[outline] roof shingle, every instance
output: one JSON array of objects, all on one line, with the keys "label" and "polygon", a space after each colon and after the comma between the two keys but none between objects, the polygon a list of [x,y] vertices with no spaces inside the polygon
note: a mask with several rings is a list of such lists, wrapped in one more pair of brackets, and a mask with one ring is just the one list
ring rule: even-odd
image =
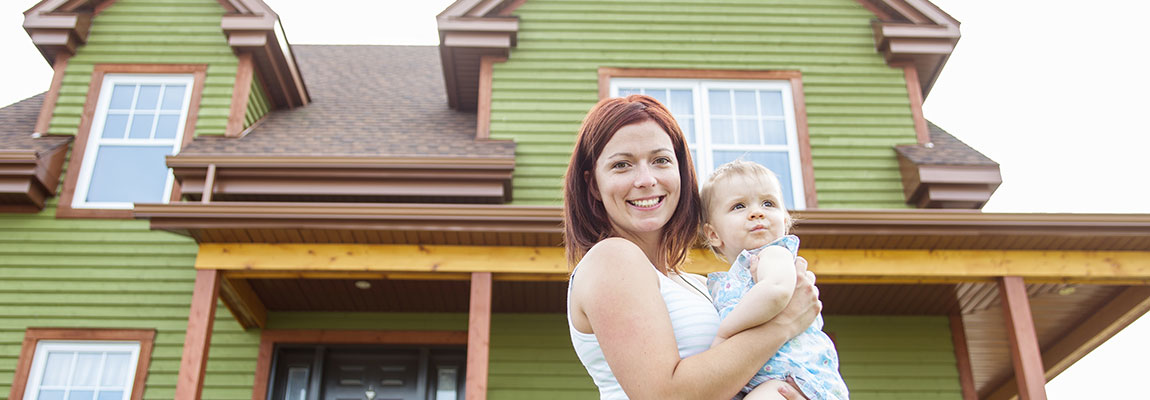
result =
[{"label": "roof shingle", "polygon": [[894,146],[897,152],[916,164],[923,165],[952,165],[997,166],[997,163],[961,141],[933,123],[928,121],[931,143],[930,147],[922,145],[910,145]]},{"label": "roof shingle", "polygon": [[29,150],[34,151],[38,154],[51,150],[70,141],[72,137],[58,136],[49,136],[34,138],[32,134],[46,93],[42,93],[0,109],[0,150],[11,151],[22,151]]},{"label": "roof shingle", "polygon": [[295,109],[273,111],[247,135],[241,138],[198,137],[180,153],[249,156],[329,156],[422,157],[514,157],[514,143],[507,141],[475,141],[476,114],[451,110],[447,105],[438,48],[434,46],[383,46],[301,45],[292,47],[302,74],[306,76],[313,103]]}]

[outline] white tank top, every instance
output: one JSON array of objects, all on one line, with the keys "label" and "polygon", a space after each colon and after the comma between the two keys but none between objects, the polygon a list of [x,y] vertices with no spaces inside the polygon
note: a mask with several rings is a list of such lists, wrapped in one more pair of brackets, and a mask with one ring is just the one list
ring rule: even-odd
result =
[{"label": "white tank top", "polygon": [[[720,320],[717,312],[712,303],[696,292],[680,285],[658,271],[654,271],[659,277],[660,292],[668,309],[680,357],[685,358],[708,349],[717,334]],[[628,399],[606,362],[596,335],[579,332],[573,325],[570,315],[570,305],[571,281],[569,281],[568,296],[568,322],[572,342],[578,357],[596,384],[600,392],[601,399]],[[708,290],[697,281],[687,283],[698,288],[703,294]]]}]

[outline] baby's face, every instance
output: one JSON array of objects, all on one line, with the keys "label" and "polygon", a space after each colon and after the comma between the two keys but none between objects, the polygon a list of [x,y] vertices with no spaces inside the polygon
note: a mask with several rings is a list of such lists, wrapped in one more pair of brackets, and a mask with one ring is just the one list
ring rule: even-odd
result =
[{"label": "baby's face", "polygon": [[780,238],[786,233],[789,220],[789,216],[782,201],[781,190],[777,181],[768,176],[730,176],[716,183],[713,187],[711,207],[708,211],[710,221],[705,227],[705,233],[710,244],[721,252],[730,262],[743,250],[758,248]]}]

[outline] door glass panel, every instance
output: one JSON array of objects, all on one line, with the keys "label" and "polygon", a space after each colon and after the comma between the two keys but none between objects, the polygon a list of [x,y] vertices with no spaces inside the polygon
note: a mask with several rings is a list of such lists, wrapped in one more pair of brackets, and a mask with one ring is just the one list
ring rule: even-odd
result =
[{"label": "door glass panel", "polygon": [[457,396],[456,390],[457,382],[458,368],[453,366],[440,366],[437,371],[437,383],[436,387],[435,400],[456,400]]},{"label": "door glass panel", "polygon": [[305,367],[289,367],[286,389],[286,400],[306,400],[308,381],[308,374],[309,368]]}]

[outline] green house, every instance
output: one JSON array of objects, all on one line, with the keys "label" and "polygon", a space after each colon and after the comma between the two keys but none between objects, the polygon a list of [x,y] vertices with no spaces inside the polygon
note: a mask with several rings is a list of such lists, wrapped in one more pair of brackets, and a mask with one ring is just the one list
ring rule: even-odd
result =
[{"label": "green house", "polygon": [[[259,0],[42,0],[25,13],[23,28],[55,72],[48,92],[0,109],[0,399],[438,399],[595,398],[598,392],[572,350],[564,316],[568,267],[562,250],[561,182],[582,117],[601,98],[642,92],[665,102],[685,131],[699,175],[740,156],[778,171],[811,267],[819,276],[826,326],[838,347],[844,377],[855,399],[1045,399],[1043,384],[1150,309],[1150,223],[1148,215],[980,213],[1001,180],[997,164],[923,118],[921,105],[959,37],[959,23],[927,0],[458,0],[438,15],[439,46],[292,46],[272,9]],[[708,253],[695,251],[687,270],[703,273],[727,268]]]}]

